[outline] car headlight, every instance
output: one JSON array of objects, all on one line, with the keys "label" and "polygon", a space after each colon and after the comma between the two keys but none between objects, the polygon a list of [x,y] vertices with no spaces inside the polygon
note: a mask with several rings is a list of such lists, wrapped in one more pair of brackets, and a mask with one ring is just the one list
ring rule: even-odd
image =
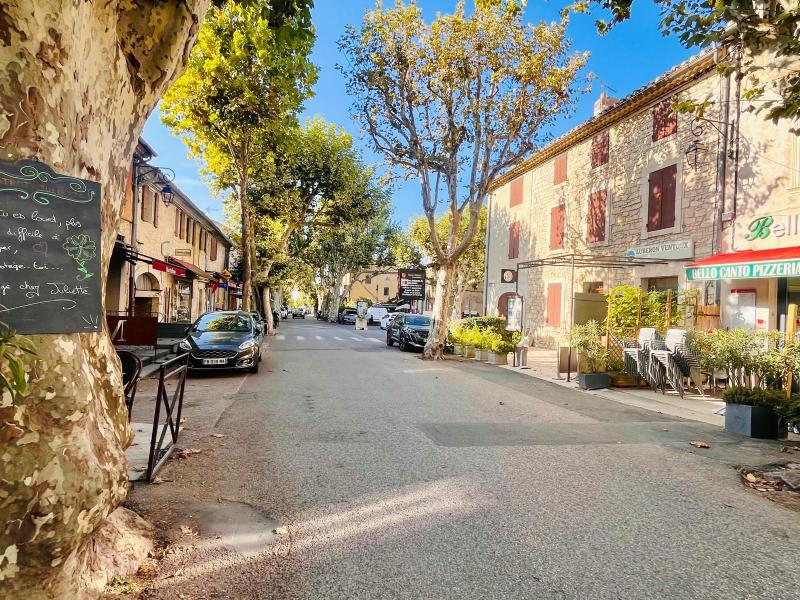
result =
[{"label": "car headlight", "polygon": [[248,339],[238,346],[240,350],[244,350],[252,348],[256,346],[256,341],[252,339]]},{"label": "car headlight", "polygon": [[178,347],[183,350],[187,351],[191,351],[192,347],[188,340],[184,339],[179,342]]}]

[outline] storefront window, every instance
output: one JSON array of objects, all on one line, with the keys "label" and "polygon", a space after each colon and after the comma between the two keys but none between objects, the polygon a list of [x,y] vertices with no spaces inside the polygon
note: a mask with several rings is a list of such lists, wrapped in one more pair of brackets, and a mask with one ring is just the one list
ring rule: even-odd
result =
[{"label": "storefront window", "polygon": [[178,281],[176,284],[176,297],[175,320],[178,322],[191,322],[191,316],[192,290],[191,282]]}]

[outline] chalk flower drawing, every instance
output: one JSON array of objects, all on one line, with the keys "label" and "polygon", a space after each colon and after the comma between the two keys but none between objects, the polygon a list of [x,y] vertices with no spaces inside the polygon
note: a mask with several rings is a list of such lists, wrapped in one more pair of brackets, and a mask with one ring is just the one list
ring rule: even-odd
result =
[{"label": "chalk flower drawing", "polygon": [[66,251],[70,257],[74,259],[78,265],[78,270],[84,275],[79,279],[88,279],[94,275],[87,270],[85,263],[96,256],[96,246],[95,241],[85,234],[77,234],[67,238],[62,246]]}]

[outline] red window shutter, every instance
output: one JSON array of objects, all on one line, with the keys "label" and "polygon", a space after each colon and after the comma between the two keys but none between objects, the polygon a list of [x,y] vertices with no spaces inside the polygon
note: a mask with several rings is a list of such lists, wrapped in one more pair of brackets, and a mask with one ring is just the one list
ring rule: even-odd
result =
[{"label": "red window shutter", "polygon": [[591,157],[592,169],[608,163],[609,157],[609,134],[607,131],[598,134],[592,139]]},{"label": "red window shutter", "polygon": [[516,206],[522,204],[523,200],[523,177],[521,176],[511,181],[510,192],[510,207]]},{"label": "red window shutter", "polygon": [[567,179],[567,153],[565,152],[555,158],[554,163],[554,185],[557,185],[566,181]]},{"label": "red window shutter", "polygon": [[607,195],[605,190],[590,194],[589,199],[588,222],[588,242],[593,243],[605,241],[606,230],[606,199]]},{"label": "red window shutter", "polygon": [[212,236],[211,243],[210,256],[210,260],[215,261],[217,258],[217,251],[218,247],[216,238]]},{"label": "red window shutter", "polygon": [[672,101],[668,99],[656,105],[653,110],[653,134],[652,139],[655,141],[672,135],[677,132],[677,114],[672,108]]},{"label": "red window shutter", "polygon": [[547,285],[546,325],[553,327],[559,327],[561,319],[561,283],[552,283]]},{"label": "red window shutter", "polygon": [[647,231],[655,231],[661,229],[662,187],[662,173],[660,170],[650,173],[649,180],[648,218],[647,223]]},{"label": "red window shutter", "polygon": [[550,226],[550,250],[561,249],[564,247],[565,229],[565,208],[562,206],[556,206],[551,209]]},{"label": "red window shutter", "polygon": [[518,258],[519,254],[520,234],[520,223],[516,221],[509,226],[509,253],[508,255],[509,259],[513,259]]},{"label": "red window shutter", "polygon": [[662,184],[661,221],[661,228],[669,228],[675,226],[676,210],[675,197],[676,189],[677,165],[672,165],[661,170],[662,174],[661,178]]}]

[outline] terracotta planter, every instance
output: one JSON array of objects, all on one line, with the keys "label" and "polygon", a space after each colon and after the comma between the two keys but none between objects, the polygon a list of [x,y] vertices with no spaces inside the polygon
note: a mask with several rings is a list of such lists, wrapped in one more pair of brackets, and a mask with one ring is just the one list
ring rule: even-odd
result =
[{"label": "terracotta planter", "polygon": [[608,373],[612,387],[638,387],[641,383],[641,378],[638,376],[631,376],[626,373],[620,372]]},{"label": "terracotta planter", "polygon": [[496,365],[508,365],[508,353],[496,353],[492,351],[488,351],[488,363]]}]

